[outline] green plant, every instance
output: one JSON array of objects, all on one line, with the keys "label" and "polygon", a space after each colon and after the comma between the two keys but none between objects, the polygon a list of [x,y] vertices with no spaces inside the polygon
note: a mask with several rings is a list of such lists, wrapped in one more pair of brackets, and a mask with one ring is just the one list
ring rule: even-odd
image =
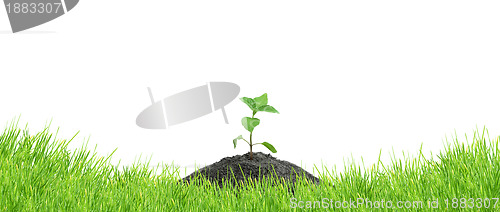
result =
[{"label": "green plant", "polygon": [[[465,134],[468,140],[460,141],[455,137],[443,142],[444,148],[437,154],[426,155],[421,147],[412,154],[399,159],[392,154],[382,161],[380,152],[379,159],[374,164],[354,163],[354,158],[345,163],[343,172],[322,164],[314,165],[316,172],[323,183],[318,186],[314,186],[299,176],[294,188],[294,193],[290,192],[288,185],[276,186],[272,184],[273,179],[246,180],[242,182],[243,188],[235,188],[230,184],[226,184],[221,188],[204,178],[190,184],[179,183],[181,170],[173,164],[151,164],[139,161],[129,165],[115,165],[111,163],[111,155],[102,155],[88,148],[85,141],[81,148],[70,149],[68,144],[75,144],[76,139],[64,140],[51,133],[48,128],[35,134],[27,129],[22,129],[15,123],[0,132],[0,211],[222,211],[323,211],[328,210],[343,211],[449,211],[500,211],[500,168],[500,136],[491,139],[486,129],[476,129],[473,134]],[[348,207],[342,206],[345,201],[348,205],[350,200],[360,200],[366,203]],[[325,197],[336,202],[326,201],[328,208],[322,208],[322,201]],[[439,208],[433,208],[427,204],[439,200]],[[408,202],[412,204],[411,209],[404,205]],[[367,204],[367,200],[373,201],[373,205]],[[392,207],[388,207],[388,201],[392,201]],[[381,203],[377,210],[375,202]],[[402,201],[402,205],[398,205],[397,201]]]},{"label": "green plant", "polygon": [[277,152],[273,145],[267,142],[257,143],[253,143],[252,138],[254,128],[260,124],[260,119],[254,117],[260,111],[264,112],[275,113],[280,114],[273,106],[268,105],[267,93],[264,94],[258,97],[252,98],[244,97],[239,99],[243,102],[253,111],[252,117],[244,117],[241,121],[244,128],[250,132],[249,141],[245,140],[241,134],[237,138],[233,139],[234,148],[236,149],[237,141],[241,139],[248,143],[250,147],[250,160],[254,159],[253,158],[253,154],[252,149],[254,145],[260,144],[268,148],[271,152],[275,153]]}]

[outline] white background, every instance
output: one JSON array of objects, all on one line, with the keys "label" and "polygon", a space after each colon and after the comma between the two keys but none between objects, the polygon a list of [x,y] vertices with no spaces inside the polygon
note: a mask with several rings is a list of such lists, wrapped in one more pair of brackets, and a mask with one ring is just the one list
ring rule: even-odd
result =
[{"label": "white background", "polygon": [[[98,153],[105,155],[118,148],[112,160],[113,164],[130,164],[140,156],[152,156],[150,164],[171,163],[188,167],[187,172],[192,171],[192,164],[209,164],[228,156],[247,153],[248,149],[243,143],[233,150],[232,139],[241,134],[248,136],[240,123],[241,117],[250,115],[248,108],[237,99],[226,107],[230,124],[226,126],[220,111],[166,130],[146,130],[135,125],[136,116],[151,103],[146,87],[151,87],[155,98],[159,99],[213,81],[230,81],[241,86],[240,96],[256,97],[265,92],[269,93],[269,103],[277,108],[282,114],[258,114],[262,124],[255,129],[255,140],[271,142],[279,152],[273,156],[304,166],[311,172],[313,164],[342,169],[344,159],[363,157],[367,166],[376,161],[381,149],[384,162],[388,162],[392,149],[400,156],[402,151],[415,155],[422,144],[425,153],[442,151],[444,138],[457,132],[461,141],[476,128],[488,127],[491,138],[500,135],[499,71],[500,67],[500,3],[495,1],[265,1],[90,1],[83,0],[69,13],[51,22],[18,34],[11,34],[6,11],[0,8],[0,119],[2,127],[10,120],[21,115],[21,126],[27,123],[34,134],[52,119],[53,132],[60,126],[59,138],[70,138],[80,130],[71,148],[76,148],[90,137],[89,147],[97,146]],[[269,152],[260,145],[255,151]]]}]

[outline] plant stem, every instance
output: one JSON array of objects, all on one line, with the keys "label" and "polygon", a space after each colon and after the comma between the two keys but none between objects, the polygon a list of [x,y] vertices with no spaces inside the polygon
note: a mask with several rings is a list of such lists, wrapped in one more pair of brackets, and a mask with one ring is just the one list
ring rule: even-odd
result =
[{"label": "plant stem", "polygon": [[253,156],[252,147],[253,147],[252,140],[252,136],[253,132],[251,132],[250,135],[250,160],[253,160]]},{"label": "plant stem", "polygon": [[[253,160],[253,154],[252,149],[253,145],[252,140],[253,130],[250,134],[250,160]],[[256,111],[253,111],[252,119],[253,117],[254,119],[254,117],[256,113]]]},{"label": "plant stem", "polygon": [[246,143],[250,145],[250,144],[247,140],[243,138],[243,139]]}]

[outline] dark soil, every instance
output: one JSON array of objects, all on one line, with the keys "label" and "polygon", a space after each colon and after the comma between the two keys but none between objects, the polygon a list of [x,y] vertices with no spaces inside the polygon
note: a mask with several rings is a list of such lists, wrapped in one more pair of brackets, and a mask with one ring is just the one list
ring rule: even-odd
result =
[{"label": "dark soil", "polygon": [[260,180],[264,177],[268,180],[273,178],[275,183],[278,178],[281,184],[283,180],[294,185],[298,176],[303,178],[312,183],[317,184],[321,181],[311,174],[296,165],[286,161],[279,160],[269,154],[264,154],[260,152],[253,153],[253,160],[250,160],[250,153],[224,158],[217,162],[202,168],[194,172],[181,180],[188,183],[192,180],[198,177],[204,178],[208,180],[213,184],[217,183],[221,188],[224,184],[223,181],[231,182],[234,187],[236,182],[246,182],[249,177]]}]

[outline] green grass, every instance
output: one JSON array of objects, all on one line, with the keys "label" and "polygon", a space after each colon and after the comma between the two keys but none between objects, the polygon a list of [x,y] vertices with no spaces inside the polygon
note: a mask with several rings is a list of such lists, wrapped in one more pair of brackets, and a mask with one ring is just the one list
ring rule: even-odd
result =
[{"label": "green grass", "polygon": [[[366,200],[370,200],[375,208],[383,199],[385,208],[390,200],[393,206],[397,208],[397,201],[411,201],[422,201],[422,208],[398,209],[381,208],[376,211],[423,211],[457,210],[465,206],[459,198],[474,199],[475,204],[481,198],[482,206],[474,205],[474,211],[499,211],[500,203],[496,203],[494,198],[500,198],[500,161],[499,138],[489,139],[485,129],[475,131],[470,141],[463,143],[455,139],[445,143],[443,151],[432,158],[425,158],[420,150],[415,157],[393,158],[390,164],[379,162],[368,168],[352,163],[347,165],[346,170],[342,173],[323,167],[316,167],[324,184],[316,186],[307,184],[307,181],[299,181],[292,195],[286,185],[271,187],[268,182],[247,181],[243,187],[233,188],[229,186],[220,188],[205,181],[193,185],[179,184],[178,170],[171,166],[164,165],[159,169],[152,170],[148,163],[138,163],[122,168],[110,163],[110,156],[102,156],[87,149],[85,145],[74,151],[68,151],[68,145],[72,140],[56,140],[54,135],[50,133],[48,128],[33,135],[26,129],[21,129],[15,124],[10,124],[0,136],[0,211],[188,211],[301,211],[306,209],[290,207],[302,200],[301,205],[306,207],[308,202],[318,210],[324,210],[321,206],[330,206],[335,208],[335,201],[346,201],[344,210],[375,210],[366,205]],[[428,208],[427,201],[439,200],[438,210]],[[357,205],[358,198],[363,198],[365,204]],[[351,202],[355,202],[355,208],[349,208]],[[322,201],[329,203],[321,205]],[[332,199],[334,204],[330,205]]]}]

